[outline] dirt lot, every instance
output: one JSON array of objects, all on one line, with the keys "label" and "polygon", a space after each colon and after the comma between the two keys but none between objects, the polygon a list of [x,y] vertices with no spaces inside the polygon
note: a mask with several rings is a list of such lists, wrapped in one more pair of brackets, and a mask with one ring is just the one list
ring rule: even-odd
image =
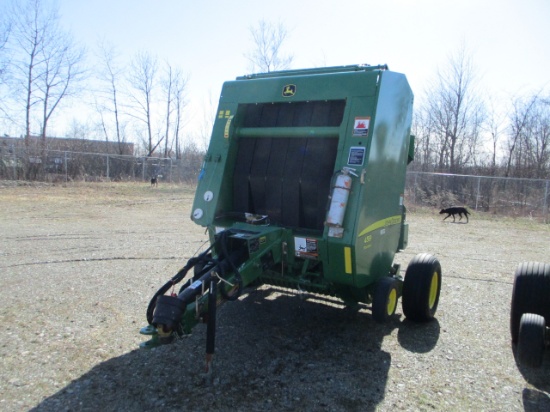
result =
[{"label": "dirt lot", "polygon": [[4,331],[0,336],[0,411],[125,411],[156,410],[317,411],[422,410],[550,411],[550,354],[539,371],[525,370],[517,366],[509,340],[509,308],[514,271],[519,261],[550,261],[550,226],[527,220],[513,220],[473,213],[469,225],[442,221],[436,211],[411,210],[409,248],[396,258],[404,267],[417,252],[435,253],[443,267],[443,286],[436,321],[421,326],[404,320],[400,306],[395,320],[385,325],[375,324],[366,308],[355,314],[342,310],[338,302],[268,287],[249,291],[237,302],[227,303],[219,309],[215,370],[210,382],[204,376],[205,326],[199,325],[192,335],[170,345],[148,351],[136,349],[143,338],[137,332],[145,323],[145,309],[153,293],[173,275],[206,240],[204,230],[192,224],[189,218],[193,189],[189,187],[161,185],[157,188],[136,184],[25,185],[0,182],[0,302],[0,319]]}]

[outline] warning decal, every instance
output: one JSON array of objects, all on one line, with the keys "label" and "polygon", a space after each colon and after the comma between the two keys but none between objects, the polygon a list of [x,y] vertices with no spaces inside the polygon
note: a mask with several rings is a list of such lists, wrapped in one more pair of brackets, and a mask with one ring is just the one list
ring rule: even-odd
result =
[{"label": "warning decal", "polygon": [[368,135],[369,125],[370,121],[370,117],[356,117],[355,119],[353,131],[353,136],[363,136],[363,137]]},{"label": "warning decal", "polygon": [[295,256],[299,257],[308,258],[318,258],[318,247],[316,239],[295,237],[294,239],[295,245]]}]

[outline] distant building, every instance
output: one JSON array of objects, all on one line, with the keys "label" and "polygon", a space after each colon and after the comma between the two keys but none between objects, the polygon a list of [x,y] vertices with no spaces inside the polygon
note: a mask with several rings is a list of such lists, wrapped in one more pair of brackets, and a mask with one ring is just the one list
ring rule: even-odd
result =
[{"label": "distant building", "polygon": [[[134,152],[134,143],[129,143],[107,142],[108,141],[68,138],[46,137],[46,151],[77,152],[107,154],[128,155],[133,156]],[[0,138],[0,156],[5,156],[9,154],[18,153],[27,148],[25,138],[18,138],[6,136]],[[42,149],[42,138],[38,136],[31,136],[29,139],[29,148],[32,148],[35,155],[39,154],[35,149]]]}]

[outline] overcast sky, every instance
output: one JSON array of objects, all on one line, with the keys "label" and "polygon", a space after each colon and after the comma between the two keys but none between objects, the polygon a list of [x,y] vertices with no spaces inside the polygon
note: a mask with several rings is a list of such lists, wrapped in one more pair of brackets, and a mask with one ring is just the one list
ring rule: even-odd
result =
[{"label": "overcast sky", "polygon": [[201,117],[200,110],[211,97],[216,104],[223,82],[248,73],[248,63],[243,54],[251,51],[250,27],[256,25],[262,19],[272,23],[282,22],[290,34],[284,50],[294,55],[293,68],[303,68],[364,63],[373,64],[388,64],[390,69],[406,74],[418,101],[429,82],[449,60],[449,55],[464,45],[471,55],[488,93],[504,97],[537,91],[550,85],[550,0],[465,0],[457,1],[435,0],[341,0],[337,1],[289,0],[266,1],[250,0],[221,1],[161,0],[59,0],[62,25],[71,31],[78,41],[93,49],[99,38],[105,38],[129,58],[139,51],[147,51],[181,68],[189,77],[188,89],[190,105],[189,116]]}]

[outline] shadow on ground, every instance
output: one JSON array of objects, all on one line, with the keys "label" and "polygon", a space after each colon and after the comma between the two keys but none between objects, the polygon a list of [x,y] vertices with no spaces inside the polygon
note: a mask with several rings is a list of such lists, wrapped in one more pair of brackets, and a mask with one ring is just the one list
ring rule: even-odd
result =
[{"label": "shadow on ground", "polygon": [[250,291],[240,302],[223,304],[218,313],[214,373],[208,377],[204,375],[205,326],[200,324],[192,335],[169,345],[150,350],[136,350],[98,365],[38,405],[34,411],[89,411],[194,410],[224,411],[229,409],[239,411],[294,410],[373,411],[384,397],[392,355],[381,350],[382,339],[397,328],[399,343],[409,351],[426,352],[434,347],[439,337],[439,324],[435,322],[419,325],[397,319],[382,325],[373,322],[369,311],[350,312],[334,305],[318,302],[318,296],[287,294],[267,288]]},{"label": "shadow on ground", "polygon": [[541,367],[535,368],[527,367],[520,364],[518,359],[515,345],[511,345],[511,349],[513,353],[517,367],[524,378],[532,387],[528,387],[524,388],[522,395],[524,410],[527,412],[550,411],[550,398],[548,394],[550,393],[550,350],[546,349]]}]

